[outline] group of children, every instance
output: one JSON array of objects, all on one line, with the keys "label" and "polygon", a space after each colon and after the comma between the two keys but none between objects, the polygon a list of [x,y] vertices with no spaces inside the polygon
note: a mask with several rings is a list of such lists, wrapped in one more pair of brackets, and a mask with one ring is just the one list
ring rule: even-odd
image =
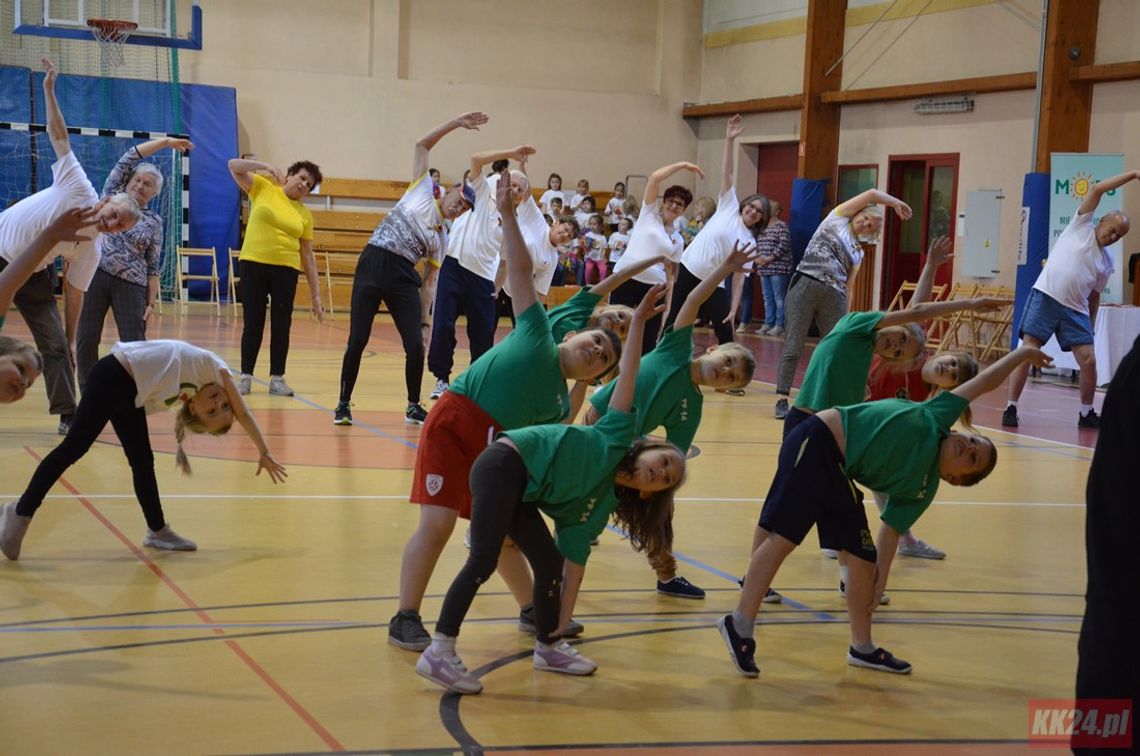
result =
[{"label": "group of children", "polygon": [[[751,351],[727,339],[694,357],[693,325],[701,311],[732,315],[741,293],[723,289],[727,277],[769,264],[748,233],[770,213],[759,194],[737,200],[728,157],[740,118],[729,121],[724,179],[716,209],[683,255],[670,232],[693,198],[687,188],[661,185],[678,171],[702,172],[692,163],[673,163],[654,171],[614,272],[548,312],[540,301],[555,248],[569,239],[567,223],[539,224],[524,172],[508,172],[436,193],[428,176],[428,152],[441,137],[457,128],[476,129],[488,119],[481,113],[464,113],[432,130],[416,144],[412,186],[374,233],[354,280],[353,318],[335,423],[350,424],[349,400],[376,307],[386,301],[404,338],[409,392],[418,391],[434,276],[442,266],[450,234],[481,234],[479,244],[497,249],[495,282],[509,289],[518,325],[503,341],[487,347],[439,396],[420,433],[410,500],[420,506],[418,526],[405,547],[400,576],[400,605],[387,630],[393,646],[420,652],[416,673],[456,693],[479,693],[483,686],[456,653],[457,635],[480,586],[498,569],[520,606],[520,626],[536,634],[535,669],[586,676],[598,667],[566,641],[584,630],[572,617],[592,543],[612,519],[627,533],[632,547],[647,553],[661,594],[699,600],[705,592],[677,574],[673,551],[674,494],[684,481],[688,453],[702,418],[702,386],[731,391],[749,384],[757,364]],[[822,547],[838,552],[851,626],[849,664],[903,674],[912,666],[872,643],[871,619],[883,596],[896,547],[930,504],[941,481],[970,486],[987,476],[998,460],[995,446],[969,426],[969,401],[995,388],[1020,364],[1046,365],[1048,356],[1023,346],[983,371],[963,354],[926,358],[921,322],[956,310],[1004,307],[1002,300],[924,301],[934,269],[949,258],[947,240],[935,240],[913,306],[898,312],[850,313],[840,319],[815,350],[794,406],[787,413],[777,470],[760,515],[738,606],[717,623],[736,669],[748,676],[758,675],[753,634],[760,602],[779,599],[770,586],[782,562],[815,525]],[[222,359],[190,344],[162,340],[119,344],[92,369],[70,433],[40,464],[22,497],[0,507],[0,552],[17,560],[33,516],[51,485],[84,454],[109,422],[122,443],[147,524],[146,547],[194,551],[195,543],[171,530],[161,509],[146,416],[176,406],[177,466],[190,472],[181,445],[185,432],[225,433],[236,419],[259,450],[258,466],[276,483],[285,478]],[[55,244],[94,224],[96,233],[109,230],[98,209],[64,207],[0,276],[0,306],[21,273],[35,266]],[[434,634],[428,634],[419,612],[430,577],[459,517],[470,520],[470,553],[446,594]],[[39,373],[35,353],[0,344],[0,393],[17,400]],[[869,381],[884,371],[919,379],[911,398],[864,402]],[[856,483],[882,495],[881,526],[873,537]],[[526,146],[475,154],[472,167],[507,157],[523,165],[535,149]],[[580,424],[574,424],[590,386],[598,386]],[[421,258],[430,263],[427,283],[413,268]],[[962,417],[967,433],[950,430]],[[664,428],[664,441],[647,435]]]}]

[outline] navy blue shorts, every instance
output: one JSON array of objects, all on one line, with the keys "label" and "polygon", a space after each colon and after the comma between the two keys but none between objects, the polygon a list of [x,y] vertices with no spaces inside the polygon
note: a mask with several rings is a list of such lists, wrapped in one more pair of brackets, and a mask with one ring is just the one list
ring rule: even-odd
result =
[{"label": "navy blue shorts", "polygon": [[815,415],[794,406],[789,409],[784,422],[782,433],[782,439],[786,439],[795,428],[801,423],[808,418]]},{"label": "navy blue shorts", "polygon": [[813,526],[817,527],[821,547],[845,551],[865,561],[876,562],[877,554],[859,491],[844,469],[844,459],[829,428],[817,416],[809,416],[797,424],[783,442],[778,461],[778,468],[762,509],[759,525],[799,545]]},{"label": "navy blue shorts", "polygon": [[1024,309],[1019,329],[1019,338],[1028,335],[1033,336],[1043,344],[1047,343],[1052,335],[1056,334],[1059,345],[1063,351],[1071,351],[1073,346],[1090,345],[1094,343],[1093,327],[1089,316],[1064,305],[1037,289],[1033,289]]}]

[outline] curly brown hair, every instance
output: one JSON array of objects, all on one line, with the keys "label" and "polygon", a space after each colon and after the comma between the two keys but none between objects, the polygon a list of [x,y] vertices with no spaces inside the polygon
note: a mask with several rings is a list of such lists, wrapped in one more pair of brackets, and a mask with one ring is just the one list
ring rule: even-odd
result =
[{"label": "curly brown hair", "polygon": [[[652,554],[668,548],[673,538],[672,522],[675,492],[684,483],[684,470],[673,487],[645,495],[640,490],[615,483],[615,493],[619,502],[612,515],[615,524],[625,530],[634,549]],[[618,471],[631,473],[636,469],[638,459],[644,452],[660,449],[673,450],[684,461],[685,455],[676,445],[660,439],[640,438],[633,443],[618,467]]]}]

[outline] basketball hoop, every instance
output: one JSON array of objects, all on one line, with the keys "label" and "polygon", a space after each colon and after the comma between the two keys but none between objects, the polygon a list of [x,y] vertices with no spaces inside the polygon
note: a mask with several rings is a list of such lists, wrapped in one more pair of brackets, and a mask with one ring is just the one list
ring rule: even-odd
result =
[{"label": "basketball hoop", "polygon": [[122,65],[124,61],[124,47],[132,32],[138,28],[138,24],[130,21],[94,18],[89,18],[87,23],[95,40],[99,44],[101,61],[104,66],[115,67]]}]

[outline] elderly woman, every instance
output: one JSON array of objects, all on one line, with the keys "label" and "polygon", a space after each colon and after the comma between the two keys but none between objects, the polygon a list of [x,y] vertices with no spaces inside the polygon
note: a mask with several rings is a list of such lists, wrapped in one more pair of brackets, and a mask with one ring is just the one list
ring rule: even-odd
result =
[{"label": "elderly woman", "polygon": [[790,281],[785,298],[786,326],[784,348],[777,370],[777,402],[774,415],[778,419],[784,419],[788,413],[788,398],[808,330],[813,320],[817,322],[821,340],[849,310],[850,294],[863,256],[862,243],[875,243],[882,228],[882,210],[875,203],[891,207],[902,220],[910,219],[912,211],[906,203],[882,191],[870,189],[838,205],[820,224],[813,235]]},{"label": "elderly woman", "polygon": [[[311,293],[313,314],[323,323],[323,309],[312,246],[313,216],[300,200],[323,180],[319,167],[310,161],[297,161],[285,172],[268,163],[246,159],[231,159],[227,165],[236,183],[250,196],[250,211],[243,244],[239,255],[244,322],[241,343],[241,373],[237,384],[242,396],[250,392],[253,374],[263,337],[267,304],[271,298],[270,371],[269,394],[277,396],[292,396],[294,392],[285,382],[284,378],[298,273],[303,267]],[[270,178],[256,174],[257,170],[269,174]]]},{"label": "elderly woman", "polygon": [[118,161],[105,181],[102,196],[109,197],[121,192],[128,194],[142,210],[139,220],[130,230],[99,236],[100,262],[85,296],[77,330],[76,353],[79,387],[83,389],[88,374],[99,358],[98,350],[107,310],[113,310],[119,341],[124,342],[145,340],[146,323],[159,296],[160,273],[164,238],[163,216],[148,207],[150,201],[162,193],[164,178],[157,166],[142,160],[167,147],[184,153],[194,148],[189,140],[166,137],[149,141],[128,149]]}]

